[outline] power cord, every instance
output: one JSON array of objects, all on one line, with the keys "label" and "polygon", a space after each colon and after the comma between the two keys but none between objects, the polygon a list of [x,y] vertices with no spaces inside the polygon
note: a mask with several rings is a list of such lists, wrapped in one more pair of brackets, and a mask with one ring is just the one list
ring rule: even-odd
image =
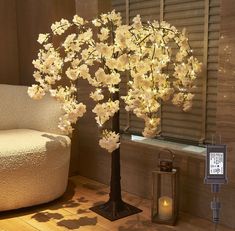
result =
[{"label": "power cord", "polygon": [[215,223],[214,230],[216,231],[217,229],[217,228],[219,221],[219,214],[221,206],[221,202],[220,204],[218,194],[220,189],[220,185],[218,184],[212,184],[211,186],[211,190],[214,195],[213,197],[213,201],[211,203],[212,215],[213,213],[212,217],[214,225]]}]

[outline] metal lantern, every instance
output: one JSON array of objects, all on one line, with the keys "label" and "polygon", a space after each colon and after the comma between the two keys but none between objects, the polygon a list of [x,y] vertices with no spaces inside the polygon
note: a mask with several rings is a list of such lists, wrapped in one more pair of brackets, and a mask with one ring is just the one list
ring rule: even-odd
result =
[{"label": "metal lantern", "polygon": [[177,169],[173,168],[173,162],[174,156],[172,152],[167,149],[163,149],[160,153],[167,151],[171,154],[171,159],[161,159],[159,153],[159,169],[152,172],[153,177],[152,188],[152,222],[157,223],[171,225],[175,225],[178,215],[178,171]]}]

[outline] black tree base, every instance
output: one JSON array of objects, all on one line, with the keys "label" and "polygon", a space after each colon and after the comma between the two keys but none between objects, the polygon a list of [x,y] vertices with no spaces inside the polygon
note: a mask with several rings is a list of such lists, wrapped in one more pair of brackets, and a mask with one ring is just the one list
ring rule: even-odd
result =
[{"label": "black tree base", "polygon": [[117,202],[113,201],[109,201],[105,203],[93,207],[89,209],[94,212],[111,221],[114,221],[128,216],[136,214],[141,212],[143,211],[139,209],[122,201]]}]

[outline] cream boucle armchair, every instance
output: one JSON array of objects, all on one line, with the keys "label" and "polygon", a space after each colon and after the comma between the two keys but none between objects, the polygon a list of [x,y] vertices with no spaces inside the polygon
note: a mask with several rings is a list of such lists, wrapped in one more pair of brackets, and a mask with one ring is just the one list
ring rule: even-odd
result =
[{"label": "cream boucle armchair", "polygon": [[0,84],[0,211],[13,209],[30,206],[47,202],[57,198],[65,192],[67,186],[70,155],[70,138],[66,136],[61,135],[57,127],[59,115],[62,113],[58,103],[48,95],[41,100],[37,101],[31,99],[27,94],[27,87],[23,86],[17,86]]}]

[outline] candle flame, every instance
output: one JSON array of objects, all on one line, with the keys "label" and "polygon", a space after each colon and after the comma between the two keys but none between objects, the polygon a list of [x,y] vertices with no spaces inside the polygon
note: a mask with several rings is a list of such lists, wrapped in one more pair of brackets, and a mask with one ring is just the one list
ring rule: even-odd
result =
[{"label": "candle flame", "polygon": [[168,206],[169,205],[167,201],[165,200],[164,199],[163,206]]}]

